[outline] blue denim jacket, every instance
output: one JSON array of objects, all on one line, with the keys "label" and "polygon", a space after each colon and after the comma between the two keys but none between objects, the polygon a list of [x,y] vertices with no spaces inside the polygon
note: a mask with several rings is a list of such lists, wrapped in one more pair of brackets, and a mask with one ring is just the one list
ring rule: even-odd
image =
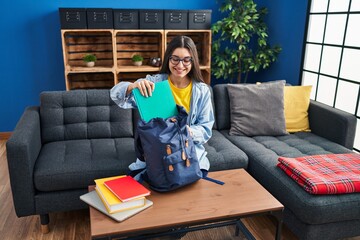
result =
[{"label": "blue denim jacket", "polygon": [[[214,115],[212,106],[210,89],[205,83],[193,81],[192,94],[189,115],[187,121],[191,131],[195,145],[197,155],[201,169],[209,170],[210,164],[206,156],[207,153],[203,145],[205,143],[209,140],[212,135],[212,129],[214,122]],[[111,89],[110,94],[113,101],[121,108],[137,108],[132,92],[126,97],[126,91],[131,82],[120,82]],[[155,75],[147,75],[146,79],[155,83],[161,81],[168,80],[168,74],[157,74]],[[144,164],[138,161],[129,169],[133,170],[144,167]],[[140,165],[137,168],[136,165]],[[140,79],[136,81],[142,80]]]}]

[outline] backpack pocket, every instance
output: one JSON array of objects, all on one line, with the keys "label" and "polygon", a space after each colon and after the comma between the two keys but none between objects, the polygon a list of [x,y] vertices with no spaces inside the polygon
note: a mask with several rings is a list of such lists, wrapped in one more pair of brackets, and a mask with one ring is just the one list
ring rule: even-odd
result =
[{"label": "backpack pocket", "polygon": [[202,177],[202,173],[199,166],[198,160],[191,157],[192,155],[188,154],[188,149],[185,149],[186,152],[182,149],[179,150],[164,157],[163,162],[165,170],[166,177],[170,188],[173,189],[192,183],[198,180]]}]

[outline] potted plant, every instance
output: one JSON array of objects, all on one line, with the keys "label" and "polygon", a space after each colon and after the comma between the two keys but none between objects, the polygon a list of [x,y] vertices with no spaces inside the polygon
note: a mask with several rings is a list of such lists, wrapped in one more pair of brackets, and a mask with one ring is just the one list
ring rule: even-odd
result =
[{"label": "potted plant", "polygon": [[267,8],[262,8],[257,11],[257,6],[253,0],[225,0],[221,6],[220,11],[225,17],[213,24],[212,28],[214,35],[213,50],[212,48],[213,56],[212,67],[214,75],[217,79],[222,78],[231,82],[236,77],[239,84],[241,81],[242,74],[245,74],[245,80],[242,82],[246,82],[249,71],[257,72],[261,69],[269,67],[272,62],[276,61],[277,57],[281,50],[280,46],[271,47],[267,42],[268,34],[267,27],[264,21],[264,17],[267,13]]},{"label": "potted plant", "polygon": [[93,54],[86,54],[83,58],[83,60],[86,64],[87,67],[91,67],[95,66],[95,61],[96,63],[97,57]]},{"label": "potted plant", "polygon": [[144,60],[142,56],[137,54],[135,54],[132,58],[133,64],[136,66],[140,66],[142,65],[142,61]]}]

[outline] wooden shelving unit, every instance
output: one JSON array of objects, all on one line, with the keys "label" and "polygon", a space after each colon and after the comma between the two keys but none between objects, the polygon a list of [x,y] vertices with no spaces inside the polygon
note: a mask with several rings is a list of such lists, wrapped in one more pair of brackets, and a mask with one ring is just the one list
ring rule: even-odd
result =
[{"label": "wooden shelving unit", "polygon": [[[201,71],[205,82],[210,85],[211,65],[211,30],[125,30],[103,29],[73,29],[69,30],[61,30],[63,52],[65,71],[66,90],[90,88],[110,88],[121,81],[134,81],[149,74],[155,74],[159,72],[160,67],[153,67],[147,64],[150,58],[155,57],[159,57],[163,59],[167,44],[177,35],[185,35],[191,37],[194,41],[198,50]],[[85,67],[81,57],[88,53],[92,53],[96,55],[98,60],[95,67]],[[131,57],[135,54],[139,54],[144,57],[144,62],[142,66],[132,66]]]},{"label": "wooden shelving unit", "polygon": [[[116,51],[114,52],[116,61],[116,83],[123,81],[134,81],[139,78],[143,78],[148,74],[154,74],[160,71],[160,67],[153,67],[147,64],[150,58],[155,57],[164,57],[164,30],[114,30],[114,42]],[[141,55],[144,59],[142,66],[134,66],[131,60],[132,56],[136,54]]]}]

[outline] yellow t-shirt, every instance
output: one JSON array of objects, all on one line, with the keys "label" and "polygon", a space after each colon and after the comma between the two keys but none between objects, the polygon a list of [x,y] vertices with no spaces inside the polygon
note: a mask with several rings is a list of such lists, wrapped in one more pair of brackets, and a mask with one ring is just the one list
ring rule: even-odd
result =
[{"label": "yellow t-shirt", "polygon": [[187,87],[183,88],[178,88],[172,84],[172,83],[169,78],[169,84],[173,94],[176,104],[184,107],[189,114],[190,106],[190,105],[192,90],[192,80],[190,83]]}]

